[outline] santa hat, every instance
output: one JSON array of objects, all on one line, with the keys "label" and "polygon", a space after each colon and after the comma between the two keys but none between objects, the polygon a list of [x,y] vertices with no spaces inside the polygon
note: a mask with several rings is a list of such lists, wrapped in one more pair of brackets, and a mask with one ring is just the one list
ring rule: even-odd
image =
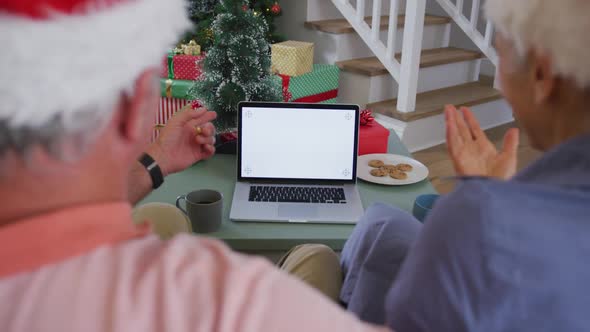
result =
[{"label": "santa hat", "polygon": [[133,87],[134,82],[143,70],[160,64],[163,55],[189,26],[185,0],[0,0],[0,96],[0,121],[11,127],[39,127],[58,117],[75,118],[76,113],[110,99],[116,98],[121,91]]}]

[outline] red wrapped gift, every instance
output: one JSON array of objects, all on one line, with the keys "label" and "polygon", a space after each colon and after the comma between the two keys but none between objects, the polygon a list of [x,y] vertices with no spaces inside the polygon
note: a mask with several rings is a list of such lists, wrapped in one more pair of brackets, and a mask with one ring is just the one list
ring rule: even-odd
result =
[{"label": "red wrapped gift", "polygon": [[378,153],[388,153],[388,143],[390,131],[375,121],[373,121],[367,125],[361,125],[359,135],[359,155],[371,154]]},{"label": "red wrapped gift", "polygon": [[159,130],[164,127],[169,119],[178,111],[192,102],[184,99],[170,98],[161,97],[160,99],[159,108],[155,118],[155,124],[151,139],[152,142],[156,140],[159,135]]},{"label": "red wrapped gift", "polygon": [[202,54],[198,56],[170,53],[165,59],[164,57],[161,75],[162,78],[167,78],[179,80],[196,80],[201,75],[202,71],[197,62],[203,59],[204,55]]}]

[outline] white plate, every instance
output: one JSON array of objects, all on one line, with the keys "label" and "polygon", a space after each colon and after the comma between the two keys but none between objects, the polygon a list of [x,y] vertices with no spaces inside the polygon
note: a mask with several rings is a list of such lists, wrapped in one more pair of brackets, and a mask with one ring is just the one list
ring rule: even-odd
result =
[{"label": "white plate", "polygon": [[[405,156],[390,154],[369,154],[367,155],[359,156],[357,167],[357,177],[365,181],[385,185],[395,186],[398,185],[407,185],[416,183],[424,180],[429,176],[429,171],[427,167],[418,161]],[[367,164],[372,160],[380,160],[387,164],[392,164],[396,165],[402,163],[411,165],[413,168],[412,172],[407,172],[408,178],[404,180],[400,180],[394,179],[389,176],[383,177],[375,177],[370,174],[370,171],[374,169]]]}]

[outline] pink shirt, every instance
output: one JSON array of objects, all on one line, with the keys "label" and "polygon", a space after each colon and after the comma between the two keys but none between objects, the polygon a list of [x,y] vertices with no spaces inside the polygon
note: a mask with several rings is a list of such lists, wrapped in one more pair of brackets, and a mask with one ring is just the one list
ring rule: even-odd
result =
[{"label": "pink shirt", "polygon": [[249,331],[253,332],[326,331],[386,331],[386,329],[366,325],[299,281],[279,271],[263,259],[248,257],[234,253],[218,241],[186,235],[178,236],[167,242],[160,241],[156,236],[148,235],[148,229],[132,226],[130,205],[123,203],[70,208],[31,218],[0,227],[0,332],[71,331],[93,332],[98,331]]}]

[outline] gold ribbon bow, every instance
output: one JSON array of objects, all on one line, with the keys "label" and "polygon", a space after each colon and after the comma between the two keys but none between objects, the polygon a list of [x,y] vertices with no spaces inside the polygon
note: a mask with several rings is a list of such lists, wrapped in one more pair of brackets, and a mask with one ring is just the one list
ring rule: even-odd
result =
[{"label": "gold ribbon bow", "polygon": [[197,44],[195,40],[191,40],[189,43],[185,44],[181,44],[175,48],[173,49],[174,54],[180,54],[197,56],[201,54],[201,46]]}]

